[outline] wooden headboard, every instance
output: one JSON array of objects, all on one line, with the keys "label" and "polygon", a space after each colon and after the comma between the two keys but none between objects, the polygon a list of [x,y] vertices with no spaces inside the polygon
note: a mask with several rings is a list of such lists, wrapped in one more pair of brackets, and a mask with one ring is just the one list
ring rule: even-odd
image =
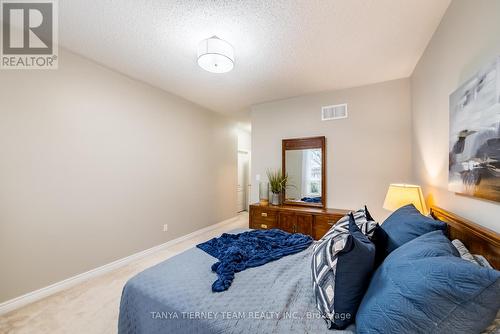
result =
[{"label": "wooden headboard", "polygon": [[480,254],[486,258],[495,269],[500,269],[500,234],[496,232],[465,219],[445,210],[435,206],[431,206],[430,212],[433,217],[448,224],[448,236],[450,240],[457,239],[462,241],[472,254]]}]

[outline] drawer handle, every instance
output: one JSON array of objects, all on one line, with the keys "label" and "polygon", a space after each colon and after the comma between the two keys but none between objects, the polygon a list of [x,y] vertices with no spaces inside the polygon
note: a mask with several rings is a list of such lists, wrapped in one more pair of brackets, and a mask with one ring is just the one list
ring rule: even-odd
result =
[{"label": "drawer handle", "polygon": [[332,226],[337,222],[333,221],[328,221],[327,224],[331,226]]},{"label": "drawer handle", "polygon": [[266,229],[269,227],[265,224],[261,224],[260,226],[262,229]]},{"label": "drawer handle", "polygon": [[263,212],[264,213],[261,213],[262,218],[263,217],[267,217],[268,216],[267,213]]}]

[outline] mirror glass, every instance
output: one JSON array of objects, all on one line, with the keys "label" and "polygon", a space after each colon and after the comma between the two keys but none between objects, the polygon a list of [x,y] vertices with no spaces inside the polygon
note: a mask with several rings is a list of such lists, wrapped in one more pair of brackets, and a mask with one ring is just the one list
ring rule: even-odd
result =
[{"label": "mirror glass", "polygon": [[322,152],[320,148],[315,148],[313,149],[306,149],[286,150],[285,155],[286,171],[289,177],[289,186],[285,192],[285,200],[290,202],[313,203],[321,203],[322,189],[321,190],[322,180]]}]

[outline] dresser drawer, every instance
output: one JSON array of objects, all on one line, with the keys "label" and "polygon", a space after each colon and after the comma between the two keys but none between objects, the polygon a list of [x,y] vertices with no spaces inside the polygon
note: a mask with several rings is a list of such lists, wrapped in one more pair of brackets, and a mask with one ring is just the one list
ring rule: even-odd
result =
[{"label": "dresser drawer", "polygon": [[324,236],[324,235],[337,221],[343,217],[342,215],[319,215],[315,217],[313,225],[313,237],[317,240]]},{"label": "dresser drawer", "polygon": [[251,208],[250,213],[250,222],[249,226],[253,229],[269,229],[278,228],[278,215],[276,211],[265,208]]},{"label": "dresser drawer", "polygon": [[271,223],[272,224],[277,224],[278,218],[277,212],[276,211],[263,208],[256,208],[251,210],[252,219]]},{"label": "dresser drawer", "polygon": [[265,221],[257,219],[253,219],[250,223],[250,228],[255,229],[271,229],[278,228],[277,224],[268,222],[269,221]]}]

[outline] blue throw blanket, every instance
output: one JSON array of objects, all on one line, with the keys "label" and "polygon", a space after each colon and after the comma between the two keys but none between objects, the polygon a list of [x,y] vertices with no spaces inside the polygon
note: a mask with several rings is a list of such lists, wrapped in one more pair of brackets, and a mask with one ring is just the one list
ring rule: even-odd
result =
[{"label": "blue throw blanket", "polygon": [[212,285],[212,292],[219,292],[227,290],[234,279],[235,273],[242,271],[248,268],[260,266],[268,262],[276,260],[287,255],[297,253],[307,248],[312,243],[312,237],[301,234],[291,234],[278,229],[270,230],[257,230],[245,232],[238,234],[230,234],[224,233],[218,238],[214,238],[206,242],[197,245],[196,246],[219,260],[211,266],[212,271],[217,273],[218,278]]}]

